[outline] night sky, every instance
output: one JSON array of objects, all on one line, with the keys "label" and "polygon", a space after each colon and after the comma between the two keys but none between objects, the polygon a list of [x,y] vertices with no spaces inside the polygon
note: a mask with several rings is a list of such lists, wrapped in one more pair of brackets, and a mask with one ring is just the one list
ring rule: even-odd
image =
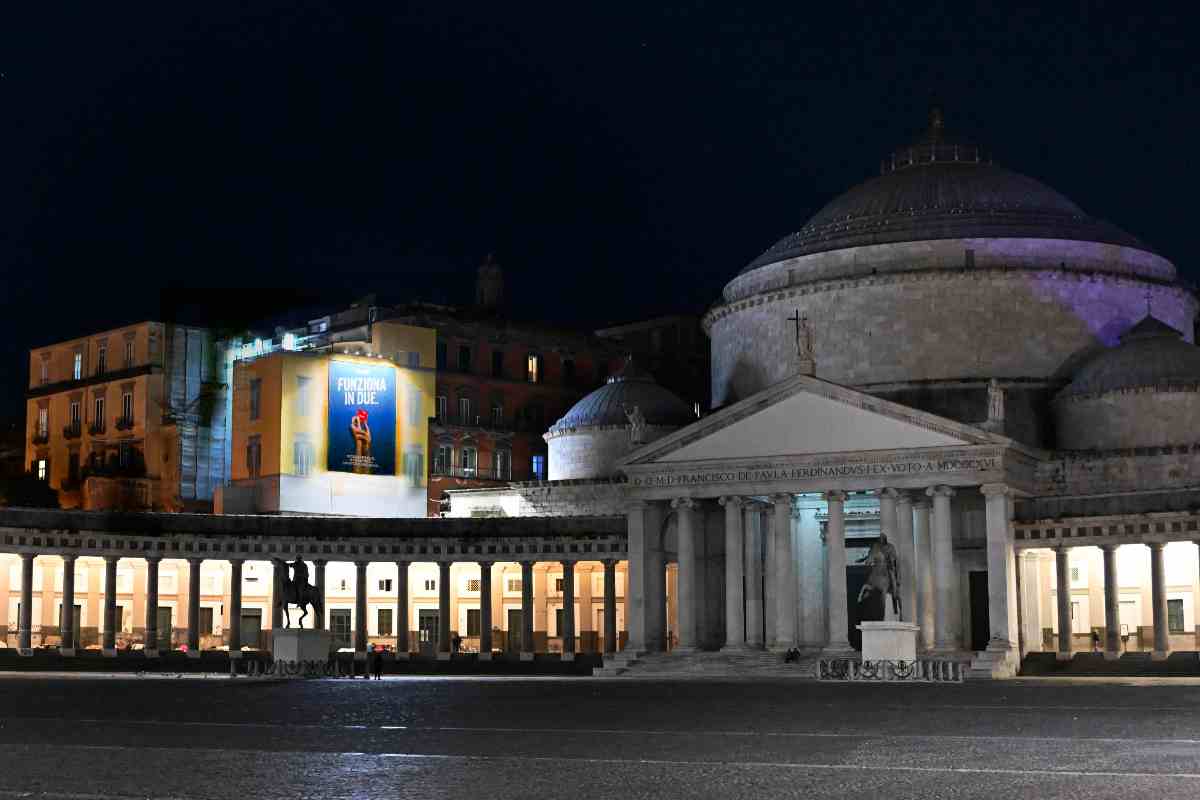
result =
[{"label": "night sky", "polygon": [[726,4],[304,3],[146,3],[137,14],[120,4],[13,3],[0,23],[0,264],[4,279],[0,416],[22,415],[28,348],[166,313],[180,295],[192,301],[190,315],[211,299],[222,314],[276,311],[297,302],[342,302],[374,290],[384,300],[468,301],[476,267],[490,250],[504,266],[515,315],[593,326],[708,306],[744,265],[842,191],[876,173],[881,157],[922,132],[931,100],[944,106],[948,129],[988,145],[998,163],[1037,178],[1152,245],[1196,280],[1197,76],[1193,17],[1128,16],[1129,3],[1063,5],[1021,12],[1006,4],[762,3],[740,12]]}]

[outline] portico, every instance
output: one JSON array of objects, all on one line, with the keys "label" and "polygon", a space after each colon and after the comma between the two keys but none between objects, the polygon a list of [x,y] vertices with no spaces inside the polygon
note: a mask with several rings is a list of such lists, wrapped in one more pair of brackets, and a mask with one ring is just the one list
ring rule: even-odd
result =
[{"label": "portico", "polygon": [[[986,649],[975,668],[993,676],[1013,675],[1019,663],[1013,540],[1013,500],[1028,490],[1037,454],[1007,438],[800,374],[635,452],[621,465],[628,475],[631,588],[630,647],[651,653],[666,648],[668,634],[677,638],[677,649],[804,651],[843,655],[851,651],[862,568],[856,565],[869,543],[885,535],[900,557],[900,619],[918,624],[924,651],[963,656],[971,647],[962,633],[960,587],[970,555],[955,558],[967,537],[980,532],[987,579],[987,595],[973,600],[986,606]],[[661,575],[671,562],[678,567],[677,618],[668,617]]]}]

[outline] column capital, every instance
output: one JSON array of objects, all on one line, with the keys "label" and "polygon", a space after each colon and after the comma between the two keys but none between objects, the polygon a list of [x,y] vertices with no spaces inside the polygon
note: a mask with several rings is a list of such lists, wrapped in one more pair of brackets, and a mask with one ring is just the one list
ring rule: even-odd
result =
[{"label": "column capital", "polygon": [[914,496],[910,493],[909,500],[914,509],[928,509],[932,504],[929,498],[922,492]]},{"label": "column capital", "polygon": [[645,500],[637,499],[627,500],[624,505],[624,509],[626,513],[641,511],[645,509],[649,506],[649,502]]},{"label": "column capital", "polygon": [[313,562],[314,566],[318,567],[322,567],[327,566],[328,560],[324,559],[314,559]]},{"label": "column capital", "polygon": [[676,498],[671,501],[671,507],[675,509],[681,509],[692,510],[697,507],[698,503],[695,499],[688,497],[682,497],[680,498]]},{"label": "column capital", "polygon": [[619,559],[610,558],[606,558],[600,560],[602,564],[606,570],[610,569],[614,569]]},{"label": "column capital", "polygon": [[1106,553],[1114,553],[1119,546],[1118,544],[1114,543],[1103,543],[1099,545],[1100,549]]},{"label": "column capital", "polygon": [[897,504],[898,505],[914,506],[913,498],[910,492],[905,490],[895,490],[897,494],[895,499]]},{"label": "column capital", "polygon": [[888,488],[882,488],[876,491],[877,496],[882,499],[897,500],[902,495],[901,491],[894,488],[886,487]]},{"label": "column capital", "polygon": [[561,559],[559,563],[563,566],[564,569],[569,569],[573,571],[578,559]]},{"label": "column capital", "polygon": [[[403,568],[411,565],[411,560],[396,560],[394,563],[399,567]],[[323,563],[322,561],[317,563]]]},{"label": "column capital", "polygon": [[122,556],[109,554],[104,554],[103,558],[106,563],[114,563],[119,562]]},{"label": "column capital", "polygon": [[198,565],[205,561],[205,558],[197,556],[190,556],[186,559],[190,565]]},{"label": "column capital", "polygon": [[77,554],[73,553],[61,553],[60,556],[64,562],[73,562],[78,558]]},{"label": "column capital", "polygon": [[[490,570],[494,566],[495,562],[493,561],[479,560],[477,563],[481,570]],[[396,562],[399,563],[409,563],[407,562]]]},{"label": "column capital", "polygon": [[522,559],[517,562],[523,567],[533,568],[537,562],[537,560],[526,559]]},{"label": "column capital", "polygon": [[1061,554],[1065,557],[1073,547],[1070,545],[1060,543],[1060,544],[1054,546],[1053,549],[1057,554]]},{"label": "column capital", "polygon": [[823,493],[823,498],[828,502],[845,502],[848,496],[848,492],[841,490],[830,490]]},{"label": "column capital", "polygon": [[145,556],[143,557],[146,562],[157,565],[162,560],[162,556],[152,555],[150,556]]},{"label": "column capital", "polygon": [[1145,541],[1145,544],[1153,551],[1161,551],[1165,546],[1166,542],[1157,540]]},{"label": "column capital", "polygon": [[719,505],[726,507],[740,508],[745,505],[745,498],[738,495],[729,495],[727,496],[723,496],[718,499]]},{"label": "column capital", "polygon": [[943,485],[936,485],[925,490],[925,494],[931,498],[944,497],[948,498],[952,497],[956,494],[956,490],[949,486]]},{"label": "column capital", "polygon": [[793,496],[791,493],[774,493],[769,496],[769,500],[771,504],[777,507],[782,504],[786,504],[789,509],[791,505]]},{"label": "column capital", "polygon": [[989,484],[984,484],[980,486],[980,491],[985,497],[1004,496],[1008,496],[1012,494],[1012,489],[1007,484],[997,483],[991,483]]}]

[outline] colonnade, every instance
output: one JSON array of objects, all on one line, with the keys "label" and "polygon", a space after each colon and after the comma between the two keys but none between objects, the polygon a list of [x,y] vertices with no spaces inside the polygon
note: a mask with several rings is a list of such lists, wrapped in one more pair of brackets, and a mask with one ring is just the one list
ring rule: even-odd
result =
[{"label": "colonnade", "polygon": [[[121,625],[117,617],[117,562],[130,556],[104,555],[102,651],[107,655],[116,655],[116,634]],[[74,655],[79,643],[75,641],[75,553],[60,553],[63,563],[61,600],[60,649],[64,655]],[[32,653],[34,565],[38,552],[21,551],[21,579],[17,648],[23,653]],[[618,558],[594,559],[603,565],[603,653],[615,653],[618,647],[616,573]],[[188,557],[188,573],[186,642],[189,656],[200,656],[201,567],[206,558]],[[522,624],[520,658],[531,661],[534,656],[534,566],[541,561],[520,560]],[[490,660],[493,652],[493,568],[497,561],[476,561],[480,569],[480,660]],[[146,564],[145,651],[148,656],[157,656],[159,568],[162,556],[139,556]],[[576,559],[557,560],[562,569],[564,608],[561,635],[563,660],[575,659],[576,639],[574,607]],[[396,657],[409,657],[409,568],[413,561],[396,560]],[[213,559],[225,561],[230,565],[228,636],[231,657],[240,657],[243,565],[247,559]],[[451,628],[451,567],[454,562],[439,561],[439,617],[438,658],[449,659],[452,651]],[[354,605],[358,622],[354,627],[354,651],[363,658],[368,650],[367,600],[368,596],[367,568],[373,561],[357,560]],[[282,610],[273,600],[281,595],[284,571],[273,565],[272,572],[272,629],[282,627]],[[326,560],[314,559],[315,584],[322,597],[326,598]],[[315,615],[315,627],[323,628],[326,622],[321,614]]]},{"label": "colonnade", "polygon": [[[705,513],[714,500],[724,511],[723,651],[763,648],[780,651],[796,647],[840,655],[851,652],[847,596],[846,489],[820,492],[826,508],[823,531],[802,530],[799,539],[793,539],[793,520],[799,516],[795,494],[779,493],[765,497],[725,494],[714,498],[678,497],[668,502],[676,516],[678,580],[676,632],[680,651],[687,652],[704,646],[697,622],[703,602],[701,564],[697,561],[698,537],[705,535]],[[887,487],[872,491],[878,499],[880,531],[895,548],[900,567],[901,620],[919,625],[919,644],[926,653],[963,653],[959,579],[953,548],[951,499],[960,489],[940,484],[919,489]],[[986,511],[989,614],[989,652],[1013,663],[1018,640],[1012,519],[1012,490],[1002,483],[967,488],[983,493]],[[667,512],[652,501],[636,505],[630,513],[630,552],[647,553],[650,564],[635,578],[644,597],[639,619],[630,622],[631,647],[657,650],[655,638],[668,621],[656,610],[662,598],[655,549],[648,544]],[[823,535],[823,551],[802,537]],[[766,553],[760,574],[758,552]],[[759,535],[768,539],[761,552]],[[768,590],[759,592],[759,580]]]},{"label": "colonnade", "polygon": [[[1143,543],[1149,549],[1151,588],[1150,594],[1153,637],[1152,659],[1165,660],[1170,652],[1167,587],[1164,552],[1167,541],[1152,540]],[[1116,659],[1121,653],[1120,592],[1117,567],[1117,550],[1121,543],[1099,544],[1103,557],[1104,627],[1103,650],[1105,658]],[[1073,630],[1069,552],[1073,547],[1061,544],[1053,548],[1055,555],[1058,638],[1056,656],[1057,660],[1070,660],[1073,656],[1072,640]]]}]

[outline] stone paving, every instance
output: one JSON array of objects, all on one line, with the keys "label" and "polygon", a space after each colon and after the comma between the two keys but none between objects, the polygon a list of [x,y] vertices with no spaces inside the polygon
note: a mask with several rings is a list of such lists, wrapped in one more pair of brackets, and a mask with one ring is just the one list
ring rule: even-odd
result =
[{"label": "stone paving", "polygon": [[982,797],[1193,798],[1200,790],[1200,685],[1187,679],[1041,679],[945,686],[832,685],[792,681],[758,682],[476,678],[436,677],[285,682],[7,674],[0,678],[0,798],[109,798],[596,797],[806,797],[971,798]]}]

